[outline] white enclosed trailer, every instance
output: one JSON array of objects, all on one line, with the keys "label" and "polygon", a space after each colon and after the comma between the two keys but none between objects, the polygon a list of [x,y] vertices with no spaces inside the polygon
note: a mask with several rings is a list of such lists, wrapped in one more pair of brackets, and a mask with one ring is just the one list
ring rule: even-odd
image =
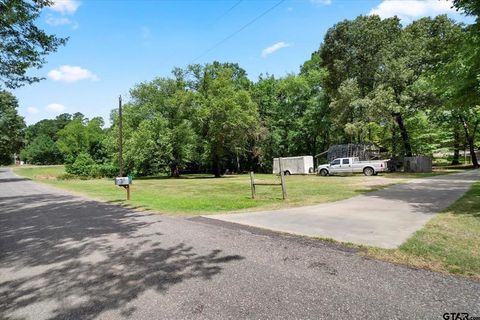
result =
[{"label": "white enclosed trailer", "polygon": [[[293,174],[303,174],[314,173],[314,169],[313,156],[299,156],[295,157],[285,157],[281,158],[282,160],[282,167],[283,171],[286,175]],[[279,158],[273,158],[273,173],[278,175],[279,171]]]}]

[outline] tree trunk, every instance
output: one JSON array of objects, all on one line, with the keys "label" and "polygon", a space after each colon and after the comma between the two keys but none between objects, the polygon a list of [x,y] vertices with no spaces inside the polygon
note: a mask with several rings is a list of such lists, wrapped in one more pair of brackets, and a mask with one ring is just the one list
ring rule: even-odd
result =
[{"label": "tree trunk", "polygon": [[470,133],[468,126],[465,120],[465,119],[462,118],[462,122],[465,133],[466,139],[468,144],[471,157],[472,164],[474,168],[478,168],[480,167],[478,161],[477,156],[476,158],[474,139],[474,135]]},{"label": "tree trunk", "polygon": [[216,155],[214,155],[212,161],[212,167],[214,176],[217,178],[221,177],[221,169],[219,157]]},{"label": "tree trunk", "polygon": [[454,137],[453,146],[454,150],[453,154],[453,158],[451,164],[452,165],[459,165],[460,163],[459,159],[460,157],[460,134],[459,129],[457,125],[455,125],[453,129],[453,133]]},{"label": "tree trunk", "polygon": [[391,143],[391,153],[392,157],[396,158],[398,157],[397,148],[397,130],[395,129],[395,125],[394,120],[392,120],[391,131],[391,138],[392,136]]},{"label": "tree trunk", "polygon": [[240,161],[239,156],[237,151],[236,154],[236,161],[237,169],[236,167],[237,171],[237,174],[241,173],[240,172]]},{"label": "tree trunk", "polygon": [[400,130],[400,132],[402,139],[405,151],[405,155],[408,157],[412,157],[413,155],[408,133],[403,121],[402,115],[399,113],[394,113],[393,115],[396,122]]},{"label": "tree trunk", "polygon": [[180,172],[178,166],[176,164],[171,166],[171,176],[177,178],[181,177],[180,176]]}]

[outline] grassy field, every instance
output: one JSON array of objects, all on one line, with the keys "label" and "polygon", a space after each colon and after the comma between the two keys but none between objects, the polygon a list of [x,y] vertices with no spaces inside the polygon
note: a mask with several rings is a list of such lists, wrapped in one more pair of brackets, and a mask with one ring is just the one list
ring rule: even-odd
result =
[{"label": "grassy field", "polygon": [[463,197],[442,213],[433,218],[425,227],[417,232],[397,249],[391,250],[372,248],[367,249],[366,255],[375,258],[395,263],[408,265],[420,268],[472,277],[480,279],[480,182],[477,182]]},{"label": "grassy field", "polygon": [[[129,204],[133,207],[153,210],[171,214],[203,214],[223,212],[268,209],[305,205],[340,200],[396,183],[402,182],[402,179],[389,179],[381,176],[373,177],[366,177],[362,175],[341,177],[295,176],[286,176],[288,197],[285,201],[281,199],[281,191],[279,187],[265,186],[257,187],[258,199],[251,200],[250,181],[248,175],[234,175],[221,178],[213,178],[208,175],[187,175],[179,179],[164,177],[135,179],[131,189],[132,199]],[[126,204],[126,194],[123,188],[115,187],[112,179],[76,180],[61,180],[56,178],[64,173],[63,166],[41,166],[33,167],[14,168],[16,174],[38,181],[92,197],[101,200]],[[259,174],[255,177],[264,182],[276,182],[279,178],[270,174]]]}]

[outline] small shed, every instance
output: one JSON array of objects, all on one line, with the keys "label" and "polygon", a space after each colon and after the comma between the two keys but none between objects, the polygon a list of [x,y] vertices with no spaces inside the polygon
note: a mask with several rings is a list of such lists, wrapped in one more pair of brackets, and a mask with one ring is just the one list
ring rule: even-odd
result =
[{"label": "small shed", "polygon": [[432,160],[430,157],[424,156],[416,156],[412,157],[405,157],[404,160],[404,172],[421,173],[428,173],[432,172]]}]

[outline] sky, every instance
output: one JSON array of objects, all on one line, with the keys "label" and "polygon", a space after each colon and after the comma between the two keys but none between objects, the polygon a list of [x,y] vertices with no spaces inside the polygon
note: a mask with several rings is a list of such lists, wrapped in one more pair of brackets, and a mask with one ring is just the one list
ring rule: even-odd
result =
[{"label": "sky", "polygon": [[192,63],[207,63],[216,61],[237,63],[246,70],[251,80],[256,80],[260,74],[272,74],[278,77],[298,72],[299,68],[319,47],[327,30],[337,22],[362,15],[377,14],[384,18],[397,15],[405,26],[420,17],[446,14],[458,21],[470,23],[474,20],[463,16],[451,8],[451,1],[445,0],[231,0],[195,1],[191,0],[56,0],[53,6],[44,9],[36,24],[49,33],[70,38],[66,45],[47,57],[47,62],[41,70],[31,70],[29,74],[45,77],[44,81],[13,90],[19,101],[19,112],[29,124],[64,113],[82,112],[88,117],[102,116],[108,126],[110,111],[117,107],[119,94],[128,102],[128,91],[137,84],[159,77],[168,77],[174,67],[185,67]]}]

